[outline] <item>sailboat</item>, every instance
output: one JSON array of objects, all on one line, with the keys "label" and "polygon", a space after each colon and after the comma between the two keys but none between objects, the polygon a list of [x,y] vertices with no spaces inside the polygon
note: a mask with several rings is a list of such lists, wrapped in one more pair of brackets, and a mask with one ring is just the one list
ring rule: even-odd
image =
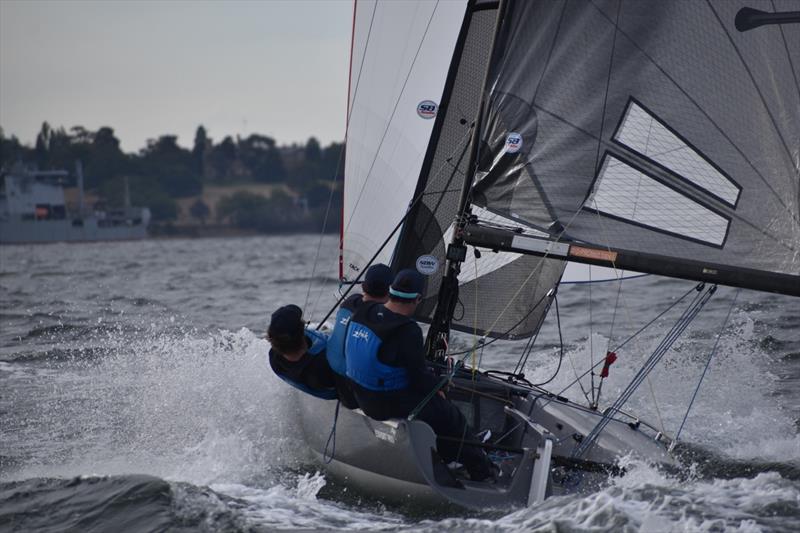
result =
[{"label": "sailboat", "polygon": [[[550,495],[590,489],[619,471],[618,459],[630,453],[662,465],[676,465],[670,436],[625,410],[626,402],[721,285],[800,296],[800,12],[796,1],[631,2],[622,0],[530,1],[379,2],[358,0],[354,8],[339,276],[344,287],[354,287],[370,264],[387,263],[395,270],[415,268],[427,277],[426,292],[415,318],[430,325],[425,348],[449,395],[475,428],[488,430],[486,441],[473,443],[498,459],[503,476],[489,483],[470,481],[441,461],[432,429],[413,418],[380,422],[322,400],[303,395],[300,413],[305,440],[331,476],[388,500],[455,504],[470,509],[538,504]],[[536,336],[555,299],[567,267],[593,280],[648,274],[695,280],[698,286],[673,302],[681,317],[651,354],[637,354],[642,366],[620,394],[600,405],[600,392],[585,405],[527,380],[520,368],[492,372],[476,365],[468,355],[498,339],[529,341]],[[618,354],[610,352],[583,373],[602,381]],[[452,330],[474,334],[472,349],[456,351],[449,343]]]}]

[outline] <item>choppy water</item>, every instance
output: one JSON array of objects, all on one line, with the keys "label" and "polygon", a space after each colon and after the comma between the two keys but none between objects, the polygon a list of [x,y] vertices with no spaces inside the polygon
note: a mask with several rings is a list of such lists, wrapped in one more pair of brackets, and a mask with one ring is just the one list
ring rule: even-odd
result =
[{"label": "choppy water", "polygon": [[[270,310],[289,302],[304,304],[320,318],[334,301],[336,239],[324,239],[319,268],[312,272],[317,236],[1,247],[0,258],[0,531],[269,531],[277,529],[463,531],[800,531],[800,300],[748,291],[740,292],[696,404],[681,435],[687,468],[681,475],[667,475],[647,464],[630,460],[627,474],[594,494],[552,498],[539,507],[503,513],[425,515],[410,508],[394,508],[329,482],[311,461],[297,431],[291,391],[269,372],[262,333]],[[650,277],[625,282],[615,315],[616,284],[593,285],[590,321],[589,286],[563,286],[558,299],[568,354],[554,388],[573,380],[572,366],[581,368],[642,325],[694,284]],[[722,287],[628,406],[674,435],[736,291]],[[676,316],[671,313],[621,351],[604,390],[604,402],[618,393]],[[548,378],[557,366],[555,322],[549,319],[525,373],[537,380]],[[494,368],[512,367],[522,348],[509,342],[486,347],[481,365]],[[455,344],[466,346],[472,339],[463,335]],[[570,389],[566,395],[579,400],[581,391]]]}]

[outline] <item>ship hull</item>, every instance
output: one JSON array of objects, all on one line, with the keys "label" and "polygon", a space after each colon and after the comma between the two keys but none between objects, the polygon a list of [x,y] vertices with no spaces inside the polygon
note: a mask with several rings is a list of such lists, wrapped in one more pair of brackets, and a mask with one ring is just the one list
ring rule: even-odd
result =
[{"label": "ship hull", "polygon": [[33,221],[11,220],[0,222],[0,243],[9,244],[96,241],[133,240],[147,238],[147,227],[143,223],[130,225],[125,224],[106,226],[101,224],[97,219],[88,218],[83,220],[82,225],[77,225],[69,220],[43,220]]},{"label": "ship hull", "polygon": [[[612,419],[589,451],[578,460],[571,456],[581,441],[602,418],[600,413],[537,391],[525,391],[493,378],[482,376],[478,382],[465,378],[455,378],[456,387],[447,394],[475,428],[491,430],[492,438],[487,442],[497,445],[498,449],[486,448],[498,465],[497,454],[504,456],[499,462],[507,474],[515,478],[527,476],[527,480],[507,479],[506,486],[497,486],[488,491],[477,483],[459,482],[464,490],[456,491],[456,500],[438,483],[448,484],[430,463],[426,446],[435,451],[435,441],[421,445],[405,420],[374,421],[358,410],[352,411],[341,407],[336,417],[336,402],[322,400],[298,393],[301,425],[305,439],[320,464],[333,479],[368,494],[392,502],[436,505],[455,504],[469,508],[521,506],[528,504],[528,489],[518,485],[531,485],[533,459],[526,463],[526,454],[538,459],[544,438],[551,440],[553,457],[549,469],[548,495],[593,491],[608,481],[609,476],[622,471],[615,463],[622,457],[630,454],[658,464],[676,466],[656,432],[641,424]],[[505,408],[515,409],[545,430],[547,437],[517,417],[511,416]],[[330,436],[335,419],[336,423],[335,441]],[[496,493],[505,490],[507,497]]]}]

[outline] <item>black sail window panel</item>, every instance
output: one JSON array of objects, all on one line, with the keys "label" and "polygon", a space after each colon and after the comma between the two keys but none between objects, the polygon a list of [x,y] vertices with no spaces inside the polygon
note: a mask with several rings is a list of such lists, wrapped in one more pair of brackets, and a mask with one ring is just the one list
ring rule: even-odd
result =
[{"label": "black sail window panel", "polygon": [[726,238],[730,222],[727,218],[696,202],[683,194],[607,153],[604,158],[592,193],[583,205],[586,208],[614,218],[701,243],[721,247]]},{"label": "black sail window panel", "polygon": [[724,174],[696,149],[636,100],[631,98],[613,138],[617,142],[649,160],[655,164],[732,207],[736,206],[741,189],[737,184]]}]

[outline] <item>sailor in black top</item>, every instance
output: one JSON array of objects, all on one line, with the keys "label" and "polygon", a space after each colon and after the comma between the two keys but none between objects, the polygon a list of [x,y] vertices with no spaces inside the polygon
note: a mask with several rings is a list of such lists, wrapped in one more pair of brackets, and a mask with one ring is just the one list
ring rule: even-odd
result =
[{"label": "sailor in black top", "polygon": [[334,373],[329,366],[326,356],[328,337],[319,331],[304,328],[301,309],[295,305],[288,305],[278,309],[272,315],[268,331],[268,339],[272,347],[269,353],[270,366],[279,377],[291,385],[307,393],[320,398],[333,400],[338,398]]},{"label": "sailor in black top", "polygon": [[[420,300],[425,280],[417,271],[409,269],[399,272],[389,290],[390,301],[385,305],[375,303],[361,305],[353,315],[346,342],[347,375],[359,405],[368,416],[380,420],[391,418],[406,418],[438,384],[439,380],[427,366],[421,328],[412,317]],[[422,406],[417,418],[427,423],[438,436],[457,440],[438,439],[437,448],[444,460],[462,462],[473,480],[484,480],[492,475],[492,466],[482,449],[458,442],[460,440],[477,440],[463,415],[440,391]]]}]

